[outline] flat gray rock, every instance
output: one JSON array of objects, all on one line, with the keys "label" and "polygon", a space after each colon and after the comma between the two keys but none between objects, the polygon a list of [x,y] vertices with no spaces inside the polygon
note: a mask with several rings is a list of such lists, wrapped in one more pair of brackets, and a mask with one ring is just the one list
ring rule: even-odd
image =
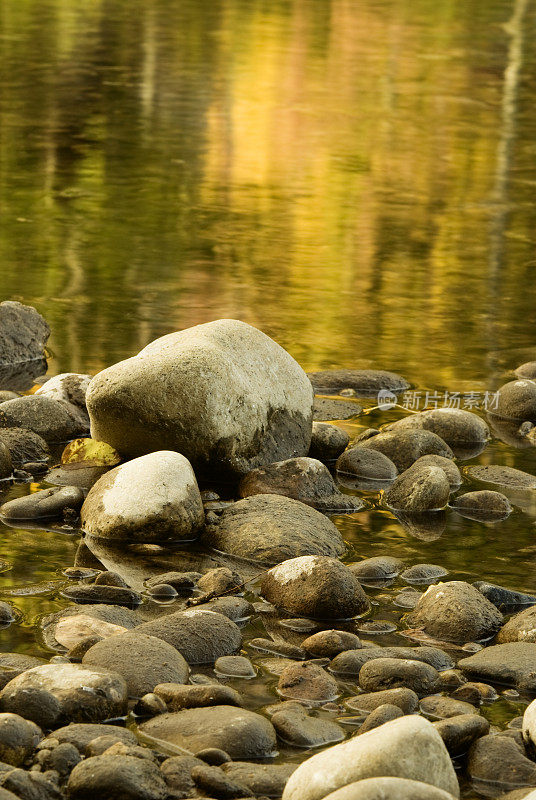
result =
[{"label": "flat gray rock", "polygon": [[427,783],[399,778],[384,777],[375,777],[353,783],[325,796],[325,800],[453,800],[453,795]]},{"label": "flat gray rock", "polygon": [[396,373],[384,370],[366,369],[361,370],[345,369],[333,369],[308,373],[309,378],[316,391],[340,391],[346,389],[352,389],[358,396],[373,396],[382,390],[398,393],[408,389],[410,385],[406,379]]},{"label": "flat gray rock", "polygon": [[351,400],[341,400],[328,397],[320,397],[315,395],[313,406],[313,420],[316,422],[322,421],[341,420],[350,419],[361,414],[363,410],[362,406],[356,402]]},{"label": "flat gray rock", "polygon": [[467,468],[467,474],[471,477],[483,482],[494,484],[516,489],[532,489],[536,488],[536,476],[511,467],[499,465],[475,465]]},{"label": "flat gray rock", "polygon": [[464,673],[484,680],[517,687],[519,689],[532,692],[536,691],[536,643],[519,641],[487,647],[467,658],[460,660],[457,665]]}]

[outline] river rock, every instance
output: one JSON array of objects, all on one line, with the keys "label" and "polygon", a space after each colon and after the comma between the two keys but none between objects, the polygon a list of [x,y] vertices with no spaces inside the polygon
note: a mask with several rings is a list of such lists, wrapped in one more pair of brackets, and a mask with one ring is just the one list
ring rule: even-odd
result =
[{"label": "river rock", "polygon": [[492,410],[494,415],[507,419],[521,422],[527,420],[532,422],[536,422],[536,382],[532,380],[524,379],[512,381],[504,385],[498,390],[496,407]]},{"label": "river rock", "polygon": [[536,380],[536,361],[529,361],[531,362],[526,362],[516,368],[515,373],[519,378],[523,379]]},{"label": "river rock", "polygon": [[308,377],[317,392],[332,393],[347,389],[352,389],[356,395],[363,397],[376,395],[381,390],[395,393],[399,393],[409,388],[410,384],[402,376],[386,370],[364,369],[360,370],[348,369],[334,369],[308,373]]},{"label": "river rock", "polygon": [[375,691],[371,693],[363,693],[349,698],[345,701],[348,708],[352,710],[356,710],[367,714],[382,706],[395,706],[401,710],[403,714],[412,714],[418,710],[419,706],[419,699],[417,694],[411,689],[404,687],[398,688]]},{"label": "river rock", "polygon": [[391,481],[398,475],[398,470],[393,461],[381,452],[373,449],[362,446],[354,446],[341,454],[337,460],[336,467],[337,471],[344,474],[358,476],[356,477],[385,481]]},{"label": "river rock", "polygon": [[9,450],[12,462],[14,466],[19,467],[28,462],[46,462],[50,456],[50,452],[47,444],[43,438],[29,429],[25,428],[9,427],[11,428],[0,428],[0,442],[4,444]]},{"label": "river rock", "polygon": [[84,604],[107,604],[111,605],[124,606],[128,608],[133,608],[141,604],[142,598],[141,594],[131,589],[117,586],[101,585],[94,584],[90,585],[84,584],[73,585],[66,587],[62,592],[63,596],[77,603]]},{"label": "river rock", "polygon": [[217,675],[229,678],[242,678],[249,679],[256,676],[256,672],[254,667],[250,660],[244,656],[237,655],[235,656],[224,656],[219,658],[215,661],[214,670]]},{"label": "river rock", "polygon": [[462,477],[460,471],[453,460],[439,455],[430,454],[428,455],[422,456],[413,463],[420,465],[434,466],[439,467],[444,470],[450,485],[451,491],[457,488],[462,482]]},{"label": "river rock", "polygon": [[447,718],[461,715],[478,714],[477,710],[472,704],[450,697],[446,697],[439,695],[435,695],[427,697],[422,697],[420,704],[420,710],[426,716],[434,720]]},{"label": "river rock", "polygon": [[3,301],[0,305],[0,365],[14,365],[24,362],[43,359],[45,347],[50,333],[50,328],[47,322],[33,307],[24,305],[15,301]]},{"label": "river rock", "polygon": [[504,735],[487,735],[478,739],[471,746],[467,760],[467,772],[471,780],[477,787],[482,786],[486,788],[492,783],[495,789],[505,792],[519,787],[530,786],[536,786],[536,764],[526,756],[523,746],[516,742],[514,738]]},{"label": "river rock", "polygon": [[450,484],[443,468],[415,463],[396,478],[392,485],[385,491],[385,501],[392,508],[408,512],[420,512],[444,508],[448,502],[450,491]]},{"label": "river rock", "polygon": [[392,720],[404,716],[403,712],[398,706],[389,704],[384,704],[379,706],[371,712],[368,715],[364,721],[359,727],[355,735],[361,735],[382,725]]},{"label": "river rock", "polygon": [[69,743],[75,746],[83,756],[93,741],[99,738],[106,737],[125,744],[129,746],[133,746],[137,744],[137,738],[130,730],[116,725],[112,725],[95,723],[73,723],[53,731],[48,738],[43,741],[43,745],[47,745],[49,738],[62,743]]},{"label": "river rock", "polygon": [[104,755],[85,759],[76,766],[71,773],[67,786],[68,795],[71,800],[113,800],[117,798],[124,800],[165,800],[169,793],[165,780],[157,765],[146,759],[128,755]]},{"label": "river rock", "polygon": [[536,642],[536,606],[532,606],[521,611],[514,615],[502,626],[497,635],[496,640],[498,644],[521,641],[532,642]]},{"label": "river rock", "polygon": [[75,664],[49,664],[32,668],[11,680],[0,692],[0,703],[2,710],[21,715],[43,728],[49,728],[67,721],[78,721],[97,722],[126,713],[127,687],[123,678],[118,674],[103,668],[91,668]]},{"label": "river rock", "polygon": [[184,709],[223,705],[233,705],[239,707],[243,706],[240,694],[232,687],[216,683],[193,685],[182,685],[178,683],[169,682],[156,685],[154,690],[155,694],[164,701],[170,711],[178,711]]},{"label": "river rock", "polygon": [[187,611],[177,612],[143,623],[135,631],[162,639],[170,644],[180,652],[189,664],[198,664],[213,663],[218,657],[233,654],[240,649],[242,639],[240,630],[236,624],[223,615],[216,612],[199,609],[191,609]]},{"label": "river rock", "polygon": [[473,585],[491,602],[499,609],[518,606],[536,605],[536,596],[530,595],[505,588],[501,586],[482,581],[476,581]]},{"label": "river rock", "polygon": [[[476,706],[480,706],[484,702],[494,702],[498,697],[496,690],[487,683],[468,681],[464,678],[464,682],[452,691],[452,698],[470,703]],[[445,685],[442,676],[442,684]]]},{"label": "river rock", "polygon": [[400,576],[405,582],[412,584],[422,584],[431,583],[444,576],[447,574],[447,570],[439,565],[429,564],[415,564],[402,572]]},{"label": "river rock", "polygon": [[490,726],[489,722],[483,717],[476,714],[472,713],[453,716],[434,722],[434,726],[439,733],[447,749],[451,756],[458,756],[467,752],[472,743],[477,739],[485,735],[489,732]]},{"label": "river rock", "polygon": [[135,457],[163,449],[173,449],[183,454],[200,474],[221,475],[221,471],[242,476],[253,468],[284,459],[308,454],[311,437],[313,391],[305,373],[287,352],[259,330],[238,320],[218,320],[158,338],[136,356],[106,369],[92,379],[86,396],[93,438],[109,443],[125,456]]},{"label": "river rock", "polygon": [[191,466],[187,459],[179,453],[168,451],[159,451],[130,461],[111,470],[101,477],[90,490],[82,508],[81,517],[82,527],[89,535],[106,539],[148,542],[162,540],[187,541],[193,539],[204,522],[204,512],[198,485]]},{"label": "river rock", "polygon": [[161,639],[143,634],[135,630],[104,639],[89,649],[82,658],[82,662],[85,666],[96,667],[104,667],[121,674],[127,684],[129,696],[138,698],[152,691],[157,684],[172,682],[177,683],[186,683],[188,679],[189,669],[184,657],[172,646]]},{"label": "river rock", "polygon": [[383,586],[385,582],[393,580],[400,572],[403,568],[403,563],[400,559],[389,556],[377,556],[349,564],[349,568],[362,584],[367,585],[373,585],[379,581]]},{"label": "river rock", "polygon": [[272,715],[271,720],[279,738],[286,743],[296,747],[312,748],[342,741],[346,737],[343,729],[334,722],[328,719],[310,716],[304,707],[297,703],[284,708]]},{"label": "river rock", "polygon": [[427,783],[399,778],[371,778],[350,784],[326,796],[325,800],[453,800],[453,795]]},{"label": "river rock", "polygon": [[44,489],[9,501],[0,506],[0,516],[8,520],[25,520],[38,519],[61,518],[65,511],[70,510],[78,514],[84,500],[84,493],[79,487],[53,487],[55,488]]},{"label": "river rock", "polygon": [[337,789],[360,780],[373,777],[396,777],[425,782],[452,794],[455,798],[459,798],[459,786],[450,758],[441,738],[431,723],[418,716],[405,716],[387,723],[378,728],[327,749],[303,762],[289,779],[283,794],[283,800],[321,800]]},{"label": "river rock", "polygon": [[480,481],[512,488],[515,489],[532,489],[536,488],[536,476],[511,467],[499,465],[475,465],[467,468],[467,472],[469,476]]},{"label": "river rock", "polygon": [[284,668],[280,675],[277,690],[280,695],[286,699],[296,700],[311,704],[320,704],[334,700],[340,694],[337,681],[316,663],[310,662],[295,662]]},{"label": "river rock", "polygon": [[496,521],[504,519],[511,513],[512,508],[507,497],[499,492],[483,490],[466,493],[455,498],[451,505],[460,515],[478,521]]},{"label": "river rock", "polygon": [[45,663],[44,659],[26,655],[21,653],[16,653],[2,652],[0,655],[0,690],[11,680],[22,673],[34,667],[39,666]]},{"label": "river rock", "polygon": [[308,455],[312,458],[325,462],[330,462],[334,460],[344,451],[348,444],[350,439],[349,435],[340,427],[326,423],[314,421],[312,427],[312,437]]},{"label": "river rock", "polygon": [[64,402],[57,401],[48,397],[29,395],[5,402],[0,405],[0,428],[24,428],[32,431],[44,439],[47,443],[68,441],[86,433],[88,427],[87,422],[77,408]]},{"label": "river rock", "polygon": [[41,729],[34,723],[17,714],[9,713],[0,713],[0,761],[17,767],[22,765],[33,753],[43,735]]},{"label": "river rock", "polygon": [[354,634],[340,630],[324,630],[311,635],[302,642],[302,647],[311,655],[318,657],[326,657],[332,659],[338,654],[345,651],[353,649],[358,649],[362,647],[360,639]]},{"label": "river rock", "polygon": [[307,457],[301,457],[278,462],[254,469],[245,475],[239,483],[239,495],[244,498],[255,495],[275,494],[289,497],[323,511],[353,512],[363,507],[363,501],[358,498],[343,494],[338,490],[328,469],[321,461]]},{"label": "river rock", "polygon": [[234,781],[248,788],[252,796],[261,797],[281,797],[284,787],[290,776],[296,769],[296,764],[289,763],[273,764],[259,764],[237,761],[231,761],[222,765],[222,770]]},{"label": "river rock", "polygon": [[421,698],[440,689],[440,677],[436,669],[427,663],[408,659],[379,658],[369,661],[363,665],[359,673],[359,685],[366,692],[372,692],[395,688],[409,688]]},{"label": "river rock", "polygon": [[354,399],[346,400],[328,397],[320,397],[315,395],[313,405],[313,422],[321,421],[344,420],[350,419],[361,414],[364,409]]},{"label": "river rock", "polygon": [[423,455],[434,454],[453,459],[453,453],[450,447],[437,435],[429,431],[418,429],[399,429],[401,430],[386,431],[360,442],[360,446],[381,452],[391,460],[401,473],[406,470]]},{"label": "river rock", "polygon": [[489,429],[486,423],[479,417],[470,411],[453,408],[438,408],[423,411],[406,417],[387,426],[386,430],[416,429],[416,428],[429,431],[437,435],[451,447],[464,444],[484,442],[490,438]]},{"label": "river rock", "polygon": [[139,729],[142,734],[177,745],[194,753],[206,748],[218,748],[224,750],[234,759],[265,758],[274,754],[276,746],[276,733],[270,721],[261,715],[248,710],[225,705],[211,707],[191,709],[160,715],[142,724]]},{"label": "river rock", "polygon": [[522,728],[523,739],[532,753],[536,752],[536,700],[533,700],[527,707],[523,715]]},{"label": "river rock", "polygon": [[51,378],[44,383],[34,394],[38,396],[45,396],[57,400],[67,402],[77,407],[86,414],[87,412],[85,398],[88,386],[91,379],[91,375],[75,373],[62,373]]},{"label": "river rock", "polygon": [[349,569],[338,560],[324,556],[303,556],[298,558],[287,560],[265,573],[261,580],[261,593],[272,604],[298,616],[304,616],[321,619],[347,619],[363,613],[369,608],[369,602],[357,579]]},{"label": "river rock", "polygon": [[502,615],[495,606],[491,603],[474,587],[464,581],[452,581],[430,586],[420,599],[408,618],[409,623],[414,627],[421,628],[429,635],[441,641],[460,642],[469,642],[488,639],[496,633],[502,622]]},{"label": "river rock", "polygon": [[358,676],[363,665],[375,659],[407,659],[428,663],[438,670],[450,669],[453,665],[452,659],[443,651],[433,647],[419,647],[415,648],[394,646],[388,647],[369,646],[356,650],[343,651],[330,662],[329,668],[334,674],[354,677]]},{"label": "river rock", "polygon": [[340,533],[333,523],[318,511],[290,498],[269,494],[250,497],[233,504],[225,509],[216,524],[207,527],[207,533],[202,537],[205,544],[217,550],[255,562],[258,566],[272,566],[299,556],[312,555],[336,557],[343,554],[345,547]]},{"label": "river rock", "polygon": [[536,643],[521,641],[485,647],[480,651],[458,662],[458,667],[465,673],[473,677],[500,684],[512,685],[521,690],[536,692],[536,672],[534,666],[536,662]]}]

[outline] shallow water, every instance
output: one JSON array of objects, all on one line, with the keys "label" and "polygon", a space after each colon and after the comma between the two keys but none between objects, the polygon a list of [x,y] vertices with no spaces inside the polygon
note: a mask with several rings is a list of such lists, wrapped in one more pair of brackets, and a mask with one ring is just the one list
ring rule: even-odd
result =
[{"label": "shallow water", "polygon": [[[536,101],[534,80],[536,9],[531,0],[435,0],[273,0],[269,3],[249,0],[96,0],[88,5],[55,0],[4,0],[0,13],[0,53],[3,69],[0,103],[0,296],[36,305],[52,325],[50,372],[95,371],[134,353],[159,334],[220,317],[239,317],[271,334],[309,370],[341,366],[395,369],[423,392],[492,392],[517,364],[536,357],[534,275],[536,234]],[[471,522],[449,511],[444,532],[434,540],[415,539],[371,494],[367,511],[336,518],[354,558],[385,553],[400,555],[407,563],[430,562],[444,566],[452,578],[483,579],[536,593],[535,546],[536,493],[529,491],[510,495],[516,509],[508,520],[493,525]],[[22,613],[18,622],[0,632],[1,649],[43,653],[33,628],[38,615],[61,607],[61,571],[73,563],[80,536],[68,531],[19,530],[0,526],[0,557],[13,567],[2,574],[1,589]],[[500,463],[536,472],[535,448],[519,449],[495,439],[473,463]],[[364,426],[385,423],[400,412],[365,411],[365,415],[341,424],[354,437]],[[495,716],[503,725],[513,713],[503,704]],[[30,585],[29,593],[12,597],[6,592]],[[40,487],[27,485],[11,489],[11,496]]]}]

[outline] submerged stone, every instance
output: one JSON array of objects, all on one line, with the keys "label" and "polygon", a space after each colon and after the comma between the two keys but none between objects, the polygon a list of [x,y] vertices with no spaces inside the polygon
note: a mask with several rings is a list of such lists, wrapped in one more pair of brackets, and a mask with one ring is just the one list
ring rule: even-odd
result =
[{"label": "submerged stone", "polygon": [[391,460],[400,472],[407,470],[413,463],[422,456],[432,454],[439,455],[451,459],[453,458],[453,453],[450,447],[436,434],[426,430],[416,429],[402,429],[382,432],[360,442],[360,446],[381,452]]},{"label": "submerged stone", "polygon": [[312,427],[312,436],[308,456],[324,462],[330,462],[337,458],[347,447],[350,438],[348,434],[338,426],[332,425],[322,422],[318,422],[314,421]]},{"label": "submerged stone", "polygon": [[361,370],[345,369],[335,369],[309,373],[307,374],[315,390],[319,392],[323,391],[327,392],[340,391],[346,389],[353,389],[357,396],[373,396],[382,390],[398,393],[408,389],[410,385],[406,379],[396,373],[384,370],[366,369]]},{"label": "submerged stone", "polygon": [[0,516],[8,520],[20,520],[43,519],[61,518],[67,510],[77,516],[84,500],[84,493],[79,487],[57,487],[42,490],[9,501],[0,506]]},{"label": "submerged stone", "polygon": [[397,477],[393,483],[385,493],[385,501],[391,508],[408,512],[419,512],[443,509],[448,502],[450,491],[450,485],[444,470],[436,466],[431,466],[415,463]]}]

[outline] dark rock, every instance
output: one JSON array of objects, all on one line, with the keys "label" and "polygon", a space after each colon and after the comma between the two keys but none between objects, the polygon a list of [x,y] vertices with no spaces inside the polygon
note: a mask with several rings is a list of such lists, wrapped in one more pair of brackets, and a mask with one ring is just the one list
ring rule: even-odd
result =
[{"label": "dark rock", "polygon": [[454,757],[466,753],[474,741],[489,733],[490,724],[484,717],[473,714],[461,714],[463,715],[454,716],[434,722],[434,726],[441,736],[450,755]]},{"label": "dark rock", "polygon": [[239,493],[242,498],[257,495],[277,494],[289,497],[323,511],[344,511],[353,512],[363,507],[363,501],[359,498],[343,494],[338,490],[328,469],[321,461],[307,457],[301,457],[278,462],[254,469],[243,477],[239,485]]},{"label": "dark rock", "polygon": [[203,766],[204,762],[196,757],[187,755],[169,757],[161,764],[161,771],[165,779],[172,798],[187,798],[192,797],[197,793],[194,782],[191,776],[192,769],[198,766]]},{"label": "dark rock", "polygon": [[125,588],[129,588],[127,583],[118,573],[106,570],[97,575],[94,582],[95,585],[102,585],[118,587]]},{"label": "dark rock", "polygon": [[321,619],[346,619],[364,613],[369,607],[369,602],[357,579],[349,569],[338,560],[322,556],[304,556],[288,560],[266,572],[261,580],[261,593],[269,602],[294,614]]},{"label": "dark rock", "polygon": [[313,418],[314,422],[350,419],[361,414],[363,410],[362,406],[352,400],[346,400],[315,396],[313,406]]},{"label": "dark rock", "polygon": [[9,451],[7,447],[4,443],[0,441],[0,481],[10,477],[13,471],[13,466],[11,456]]},{"label": "dark rock", "polygon": [[348,444],[350,439],[349,435],[343,430],[337,426],[321,422],[313,422],[311,443],[308,455],[312,458],[325,462],[330,462],[334,460],[344,451]]},{"label": "dark rock", "polygon": [[[136,737],[131,731],[116,725],[110,725],[90,723],[72,723],[64,727],[55,730],[51,736],[60,743],[66,742],[72,744],[78,749],[81,754],[85,754],[87,749],[92,741],[102,736],[113,737],[115,742],[122,742],[128,745],[135,745],[137,741]],[[43,744],[47,744],[48,739],[44,739]]]},{"label": "dark rock", "polygon": [[283,741],[296,747],[312,748],[342,741],[345,737],[345,733],[340,726],[328,719],[313,717],[308,714],[305,708],[296,703],[292,707],[284,708],[274,714],[271,719],[278,736]]},{"label": "dark rock", "polygon": [[103,641],[103,637],[99,635],[94,634],[86,637],[87,638],[82,639],[69,650],[66,656],[69,661],[75,663],[81,663],[84,656],[89,649],[99,642]]},{"label": "dark rock", "polygon": [[422,456],[432,454],[439,455],[451,459],[453,458],[453,453],[449,446],[437,435],[429,431],[418,429],[402,429],[397,431],[386,431],[360,442],[360,446],[381,452],[391,460],[400,472],[407,470],[413,463]]},{"label": "dark rock", "polygon": [[7,624],[9,624],[15,620],[15,613],[13,607],[8,603],[0,600],[0,625],[4,626]]},{"label": "dark rock", "polygon": [[249,647],[265,652],[291,659],[301,660],[307,658],[307,652],[302,648],[286,642],[274,641],[269,639],[259,638],[253,638],[248,643]]},{"label": "dark rock", "polygon": [[50,378],[34,393],[38,396],[46,396],[56,400],[67,402],[77,407],[86,415],[87,411],[85,399],[88,386],[91,379],[91,375],[75,373],[63,373]]},{"label": "dark rock", "polygon": [[187,611],[170,614],[142,624],[137,628],[137,632],[163,639],[177,649],[184,657],[189,664],[197,664],[212,663],[220,656],[234,654],[240,648],[242,639],[240,630],[236,624],[223,615],[215,612],[198,609],[192,609]]},{"label": "dark rock", "polygon": [[532,692],[536,692],[536,671],[534,666],[536,662],[536,643],[519,641],[486,647],[469,657],[459,661],[458,666],[465,674],[498,684],[515,685],[518,689]]},{"label": "dark rock", "polygon": [[368,715],[366,719],[357,730],[357,735],[363,734],[388,722],[404,715],[403,712],[399,706],[390,704],[383,704],[378,706],[372,711]]},{"label": "dark rock", "polygon": [[218,748],[205,748],[196,752],[196,758],[212,766],[222,766],[223,764],[231,762],[230,756],[224,751]]},{"label": "dark rock", "polygon": [[279,680],[277,690],[282,697],[314,704],[320,704],[335,700],[340,694],[336,680],[317,664],[313,662],[292,663],[282,671]]},{"label": "dark rock", "polygon": [[440,686],[439,674],[435,668],[425,662],[403,659],[380,658],[366,662],[359,672],[359,685],[366,692],[371,692],[394,688],[410,688],[420,697],[424,696],[439,690]]},{"label": "dark rock", "polygon": [[41,436],[26,428],[9,427],[11,428],[0,428],[0,442],[4,444],[8,449],[10,453],[12,462],[14,466],[19,467],[29,462],[46,462],[50,456],[50,452],[47,443]]},{"label": "dark rock", "polygon": [[522,421],[528,420],[536,423],[536,381],[525,379],[512,381],[502,386],[497,393],[497,402],[496,407],[492,410],[495,416],[511,420]]},{"label": "dark rock", "polygon": [[148,760],[126,755],[103,755],[86,759],[76,766],[70,775],[67,788],[69,797],[73,800],[119,800],[164,800],[168,795],[168,789],[161,773],[157,766]]},{"label": "dark rock", "polygon": [[226,775],[222,770],[215,766],[204,765],[196,766],[191,770],[191,775],[192,779],[196,785],[206,796],[215,796],[224,800],[234,798],[249,797],[250,793],[248,789],[239,785]]},{"label": "dark rock", "polygon": [[176,683],[163,683],[155,686],[154,693],[165,702],[170,711],[178,711],[184,709],[223,705],[242,707],[242,700],[240,694],[233,688],[216,683],[203,685],[183,685]]},{"label": "dark rock", "polygon": [[50,332],[50,327],[43,317],[32,307],[13,301],[5,301],[0,304],[0,365],[14,365],[29,361],[42,360],[44,356],[44,351]]},{"label": "dark rock", "polygon": [[260,566],[272,566],[288,559],[306,555],[324,555],[334,557],[341,556],[345,549],[341,535],[333,523],[318,511],[298,501],[278,495],[256,495],[235,503],[223,511],[217,525],[209,527],[203,541],[210,547],[254,562]]},{"label": "dark rock", "polygon": [[21,766],[33,753],[43,735],[41,729],[34,723],[16,714],[10,713],[0,713],[0,761],[17,767]]},{"label": "dark rock", "polygon": [[0,800],[10,800],[17,797],[21,800],[60,800],[63,796],[57,783],[58,776],[56,772],[50,771],[46,773],[40,773],[33,771],[27,771],[20,768],[16,768],[1,776],[2,788],[0,791]]},{"label": "dark rock", "polygon": [[141,733],[195,752],[208,747],[215,747],[225,750],[233,759],[264,758],[273,754],[276,746],[276,735],[272,724],[264,717],[251,711],[227,705],[221,705],[212,707],[189,709],[172,713],[160,715],[140,725]]},{"label": "dark rock", "polygon": [[136,704],[134,708],[135,713],[140,716],[156,716],[157,714],[166,713],[168,709],[167,705],[162,698],[152,692],[150,692],[142,696]]},{"label": "dark rock", "polygon": [[451,694],[454,699],[463,701],[478,706],[484,702],[490,702],[496,700],[498,697],[496,690],[490,685],[484,683],[467,681],[456,688]]},{"label": "dark rock", "polygon": [[435,466],[422,465],[422,463],[415,463],[397,477],[393,483],[386,491],[384,496],[387,504],[392,508],[408,512],[420,512],[440,509],[445,507],[448,502],[450,491],[450,485],[445,472],[442,468]]},{"label": "dark rock", "polygon": [[170,584],[179,594],[186,593],[190,593],[194,588],[197,581],[201,576],[201,573],[187,572],[175,572],[171,571],[157,575],[147,580],[145,585],[150,588],[163,584]]},{"label": "dark rock", "polygon": [[42,763],[42,767],[49,770],[53,770],[57,772],[62,780],[65,780],[72,770],[81,760],[81,756],[77,748],[70,743],[64,742],[56,746],[52,751],[48,751],[47,756]]},{"label": "dark rock", "polygon": [[296,768],[297,764],[259,764],[236,761],[232,761],[222,766],[223,771],[239,784],[247,787],[252,795],[257,796],[280,797],[290,776]]},{"label": "dark rock", "polygon": [[392,580],[399,574],[403,567],[403,562],[396,558],[389,556],[376,556],[357,562],[352,563],[348,565],[351,570],[361,583],[365,585],[372,585],[378,581],[384,582]]},{"label": "dark rock", "polygon": [[9,501],[0,506],[0,515],[8,520],[29,519],[60,518],[68,508],[78,514],[84,500],[84,492],[78,487],[55,487],[32,493]]},{"label": "dark rock", "polygon": [[81,584],[80,585],[70,586],[66,588],[62,591],[63,596],[75,602],[82,604],[106,604],[126,607],[131,608],[138,606],[142,601],[142,596],[137,592],[131,589],[115,586],[91,584],[93,585]]},{"label": "dark rock", "polygon": [[3,689],[0,694],[0,703],[4,711],[24,715],[25,719],[31,720],[42,728],[49,728],[67,721],[78,721],[97,722],[123,714],[126,710],[127,698],[127,689],[125,681],[119,674],[99,668],[90,668],[74,664],[50,664],[33,668],[12,679]]},{"label": "dark rock", "polygon": [[356,649],[360,649],[362,646],[360,639],[354,634],[345,631],[335,630],[324,630],[316,633],[306,639],[302,643],[302,647],[311,655],[318,657],[326,657],[331,659],[340,653],[349,650]]},{"label": "dark rock", "polygon": [[508,791],[524,786],[536,786],[536,764],[526,757],[523,747],[512,738],[502,735],[486,735],[476,740],[470,748],[467,761],[467,773],[475,786],[488,786],[492,782],[496,790]]},{"label": "dark rock", "polygon": [[491,603],[474,587],[462,581],[451,581],[430,586],[419,600],[415,608],[410,614],[408,620],[415,627],[424,629],[427,634],[442,641],[461,642],[468,642],[488,639],[496,633],[502,622],[502,616],[495,606]]},{"label": "dark rock", "polygon": [[496,521],[504,519],[511,513],[512,508],[506,496],[498,492],[485,490],[479,491],[469,492],[459,496],[454,499],[451,505],[460,515],[478,521]]},{"label": "dark rock", "polygon": [[85,666],[98,667],[105,667],[120,674],[125,679],[130,697],[140,697],[148,692],[152,692],[157,684],[168,683],[184,683],[188,680],[189,668],[181,654],[167,642],[134,630],[105,639],[91,647],[83,657],[82,662]]},{"label": "dark rock", "polygon": [[476,581],[473,585],[491,602],[499,609],[504,609],[510,607],[529,605],[536,605],[536,596],[530,595],[505,588],[501,586],[482,581]]},{"label": "dark rock", "polygon": [[68,441],[88,432],[87,422],[77,408],[68,404],[45,397],[30,395],[11,400],[1,404],[0,409],[0,428],[24,428],[32,431],[44,439],[47,443]]},{"label": "dark rock", "polygon": [[356,710],[367,714],[385,705],[398,707],[404,714],[412,714],[418,710],[419,706],[419,699],[417,694],[412,690],[408,688],[395,688],[367,693],[363,693],[349,698],[345,701],[348,708],[352,710]]},{"label": "dark rock", "polygon": [[398,470],[393,461],[381,452],[373,449],[362,446],[355,446],[342,453],[337,460],[336,465],[337,471],[344,474],[370,479],[384,481],[391,481],[398,475]]},{"label": "dark rock", "polygon": [[348,369],[336,369],[317,372],[307,373],[315,391],[330,392],[338,392],[344,389],[353,389],[356,394],[363,397],[377,395],[380,390],[396,393],[399,393],[409,388],[410,384],[401,376],[395,373],[383,370],[367,369],[360,370]]},{"label": "dark rock", "polygon": [[469,476],[483,482],[499,485],[516,489],[532,489],[536,488],[536,477],[528,473],[511,467],[499,465],[475,465],[467,468],[467,472]]}]

